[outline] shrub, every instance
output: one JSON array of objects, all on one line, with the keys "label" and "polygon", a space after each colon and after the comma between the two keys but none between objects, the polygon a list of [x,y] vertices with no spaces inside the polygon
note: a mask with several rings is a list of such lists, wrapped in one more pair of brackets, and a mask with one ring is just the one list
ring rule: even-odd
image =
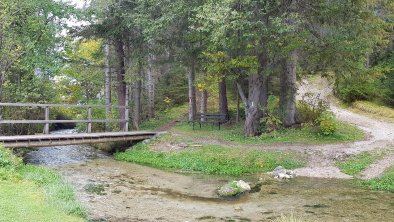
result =
[{"label": "shrub", "polygon": [[326,111],[321,114],[318,119],[318,124],[321,134],[328,136],[329,135],[333,135],[334,133],[337,129],[337,124],[335,116],[332,112],[328,112]]},{"label": "shrub", "polygon": [[276,116],[272,114],[267,114],[266,117],[262,118],[262,120],[261,122],[264,126],[265,131],[269,133],[274,131],[279,130],[282,125],[282,122],[279,117]]},{"label": "shrub", "polygon": [[11,150],[4,148],[0,145],[0,168],[12,168],[16,167],[21,164],[22,160],[21,159],[17,157],[12,154]]},{"label": "shrub", "polygon": [[322,114],[323,112],[327,111],[329,107],[328,102],[320,98],[320,95],[308,94],[306,94],[297,104],[297,118],[299,123],[308,124],[315,124],[318,119]]}]

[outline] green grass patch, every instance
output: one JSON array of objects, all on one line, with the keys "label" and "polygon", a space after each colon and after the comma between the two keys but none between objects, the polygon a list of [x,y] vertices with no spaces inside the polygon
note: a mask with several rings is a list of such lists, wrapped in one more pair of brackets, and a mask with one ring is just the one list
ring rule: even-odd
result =
[{"label": "green grass patch", "polygon": [[361,181],[361,185],[366,188],[376,190],[388,191],[394,193],[394,167],[393,167],[387,171],[382,177],[375,179],[365,181]]},{"label": "green grass patch", "polygon": [[86,211],[76,200],[72,187],[63,181],[59,175],[49,170],[42,167],[31,165],[24,165],[21,160],[13,155],[11,151],[0,147],[0,210],[1,214],[0,221],[84,221],[87,215]]},{"label": "green grass patch", "polygon": [[336,164],[340,169],[343,173],[350,175],[355,175],[359,173],[378,159],[378,156],[368,152],[363,152],[359,154],[342,161],[338,161]]},{"label": "green grass patch", "polygon": [[286,168],[291,169],[302,167],[304,165],[301,159],[296,153],[292,152],[263,151],[239,149],[240,148],[227,148],[216,145],[208,145],[201,148],[193,148],[175,152],[158,152],[150,151],[148,145],[141,144],[131,150],[121,153],[116,153],[115,156],[116,159],[159,168],[168,169],[176,169],[186,171],[199,171],[207,174],[224,175],[237,176],[262,172],[267,172],[272,170],[276,167],[280,165]]},{"label": "green grass patch", "polygon": [[216,127],[212,127],[209,125],[203,125],[201,129],[197,126],[194,131],[188,123],[180,124],[173,130],[176,132],[182,133],[195,138],[209,138],[226,141],[231,141],[240,144],[264,144],[287,143],[314,144],[329,144],[347,142],[360,140],[365,137],[363,132],[355,126],[340,122],[337,123],[337,131],[330,135],[323,135],[312,128],[295,128],[279,130],[271,133],[265,133],[258,137],[251,138],[249,137],[245,137],[243,131],[243,125],[240,124],[224,127],[220,130]]}]

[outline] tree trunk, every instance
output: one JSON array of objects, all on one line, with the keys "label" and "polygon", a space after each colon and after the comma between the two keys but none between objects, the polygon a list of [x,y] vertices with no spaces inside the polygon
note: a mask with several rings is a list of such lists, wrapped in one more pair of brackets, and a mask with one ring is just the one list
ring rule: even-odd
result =
[{"label": "tree trunk", "polygon": [[228,104],[227,97],[227,91],[225,78],[223,78],[222,81],[219,82],[219,110],[220,114],[226,115],[225,116],[225,120],[228,120],[229,118]]},{"label": "tree trunk", "polygon": [[194,85],[195,75],[195,62],[193,58],[192,60],[189,68],[188,75],[188,82],[189,100],[189,121],[191,121],[195,119],[196,109],[197,109],[196,104],[196,90]]},{"label": "tree trunk", "polygon": [[261,102],[261,97],[263,85],[263,77],[258,74],[254,74],[256,75],[250,75],[249,78],[249,93],[247,113],[245,123],[245,136],[251,137],[256,136],[258,135],[259,131],[260,120],[262,116],[262,110],[260,106]]},{"label": "tree trunk", "polygon": [[297,53],[295,50],[290,53],[289,58],[287,58],[284,65],[284,69],[280,77],[280,108],[281,118],[284,126],[289,127],[296,123],[296,94],[297,90],[296,83],[296,75],[297,57]]},{"label": "tree trunk", "polygon": [[148,118],[154,118],[155,112],[154,114],[155,102],[155,84],[154,71],[153,60],[151,57],[148,62],[147,75],[147,100]]},{"label": "tree trunk", "polygon": [[[203,90],[201,93],[200,106],[200,113],[207,113],[207,106],[208,94],[207,90]],[[201,121],[205,121],[205,118],[202,118]]]},{"label": "tree trunk", "polygon": [[[118,106],[122,107],[123,108],[119,108],[119,116],[121,120],[125,120],[125,109],[124,107],[126,103],[126,92],[125,71],[125,56],[123,42],[120,40],[116,40],[115,43],[118,64],[117,81],[118,102]],[[120,125],[120,130],[123,130],[125,127],[125,122],[120,122],[119,127]]]},{"label": "tree trunk", "polygon": [[263,53],[258,56],[259,60],[259,65],[258,74],[249,76],[249,89],[248,108],[246,113],[245,128],[245,136],[251,137],[259,135],[260,120],[263,116],[268,104],[268,79],[269,81],[268,75],[264,72],[268,66],[268,58]]},{"label": "tree trunk", "polygon": [[[110,119],[111,115],[111,107],[112,103],[111,98],[111,79],[110,60],[110,46],[108,42],[106,42],[105,45],[105,94],[106,114],[106,120],[111,120]],[[111,122],[107,121],[105,125],[106,131],[111,131],[110,123]]]},{"label": "tree trunk", "polygon": [[142,83],[140,77],[143,76],[143,70],[141,66],[139,69],[139,75],[138,79],[134,84],[134,100],[133,119],[133,127],[138,130],[141,120],[141,113],[142,109],[141,104]]}]

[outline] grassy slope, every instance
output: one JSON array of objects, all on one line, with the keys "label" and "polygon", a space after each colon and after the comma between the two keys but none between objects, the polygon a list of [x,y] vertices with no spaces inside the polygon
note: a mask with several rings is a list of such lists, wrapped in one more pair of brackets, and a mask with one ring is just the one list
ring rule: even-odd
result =
[{"label": "grassy slope", "polygon": [[21,181],[17,182],[13,181],[0,181],[0,210],[1,214],[0,221],[8,222],[13,221],[38,221],[43,222],[48,221],[61,221],[65,222],[72,221],[84,221],[82,218],[69,215],[48,203],[44,191],[37,185],[29,181]]},{"label": "grassy slope", "polygon": [[83,221],[86,217],[86,210],[77,203],[71,186],[65,183],[58,175],[51,171],[41,167],[21,164],[21,160],[12,155],[10,151],[0,147],[0,210],[1,214],[0,221],[78,221]]},{"label": "grassy slope", "polygon": [[237,176],[261,172],[267,172],[272,170],[277,166],[281,165],[287,168],[291,169],[304,166],[302,160],[296,153],[292,152],[261,151],[240,149],[236,148],[228,148],[216,145],[207,145],[200,148],[191,148],[176,152],[157,152],[149,150],[149,145],[144,144],[140,144],[132,150],[115,154],[116,159],[122,160],[155,167],[167,169],[178,169],[186,171],[197,171],[209,174]]}]

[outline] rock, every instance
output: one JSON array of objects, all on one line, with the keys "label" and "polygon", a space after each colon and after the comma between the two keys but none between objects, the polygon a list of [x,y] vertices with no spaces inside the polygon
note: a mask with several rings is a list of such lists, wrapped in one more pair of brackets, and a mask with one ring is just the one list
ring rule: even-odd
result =
[{"label": "rock", "polygon": [[226,184],[219,189],[218,190],[218,195],[222,197],[233,197],[240,194],[251,190],[251,188],[249,184],[244,181],[240,180],[241,181],[233,181]]},{"label": "rock", "polygon": [[275,168],[272,173],[274,177],[274,178],[281,179],[290,179],[294,177],[295,175],[295,173],[291,170],[287,170],[283,167],[281,166],[279,166]]},{"label": "rock", "polygon": [[177,145],[182,148],[187,148],[188,146],[189,145],[185,143],[181,143]]}]

